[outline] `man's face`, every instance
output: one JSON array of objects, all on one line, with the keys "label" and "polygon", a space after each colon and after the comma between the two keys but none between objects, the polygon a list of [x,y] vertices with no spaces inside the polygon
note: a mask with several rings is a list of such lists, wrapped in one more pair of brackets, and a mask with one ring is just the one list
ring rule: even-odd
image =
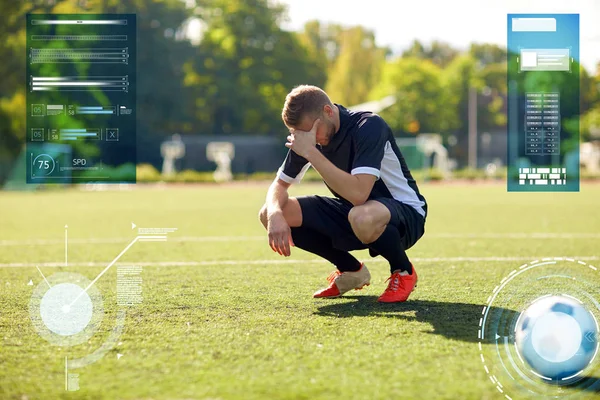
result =
[{"label": "man's face", "polygon": [[304,117],[299,125],[294,128],[303,131],[309,131],[311,130],[316,119],[321,119],[316,128],[316,143],[325,147],[330,142],[331,138],[335,133],[335,125],[333,121],[333,112],[329,106],[326,106],[320,116],[310,116],[308,115]]}]

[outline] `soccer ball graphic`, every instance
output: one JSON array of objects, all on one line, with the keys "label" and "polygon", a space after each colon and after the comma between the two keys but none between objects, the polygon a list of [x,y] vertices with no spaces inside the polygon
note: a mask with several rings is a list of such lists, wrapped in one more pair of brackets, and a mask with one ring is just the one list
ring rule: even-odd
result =
[{"label": "soccer ball graphic", "polygon": [[565,296],[550,296],[536,300],[519,316],[515,329],[515,343],[520,356],[532,369],[537,374],[555,381],[560,380],[568,381],[572,377],[584,369],[593,359],[597,350],[598,338],[598,325],[593,315],[580,302]]}]

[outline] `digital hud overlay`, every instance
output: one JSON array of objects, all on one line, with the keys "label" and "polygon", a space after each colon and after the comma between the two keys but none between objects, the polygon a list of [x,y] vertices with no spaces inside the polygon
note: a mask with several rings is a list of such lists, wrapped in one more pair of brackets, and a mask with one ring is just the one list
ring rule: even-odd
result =
[{"label": "digital hud overlay", "polygon": [[579,95],[580,91],[579,74],[579,14],[534,14],[508,14],[508,33],[508,191],[579,191],[579,122],[580,110]]},{"label": "digital hud overlay", "polygon": [[136,183],[136,14],[28,14],[27,18],[26,59],[26,117],[27,183]]}]

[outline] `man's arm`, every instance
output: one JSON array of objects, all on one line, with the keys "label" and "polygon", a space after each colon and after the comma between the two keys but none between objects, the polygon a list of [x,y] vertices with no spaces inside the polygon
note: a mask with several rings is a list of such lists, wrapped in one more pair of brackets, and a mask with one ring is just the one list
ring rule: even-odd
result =
[{"label": "man's arm", "polygon": [[316,139],[316,130],[321,120],[317,119],[309,132],[294,130],[289,137],[286,146],[308,161],[319,173],[330,188],[355,206],[362,205],[367,201],[375,182],[379,177],[380,164],[383,157],[383,149],[381,141],[380,121],[373,119],[365,123],[360,127],[356,142],[356,158],[352,173],[348,173],[338,168],[332,163],[315,147]]},{"label": "man's arm", "polygon": [[288,193],[288,188],[292,183],[299,182],[310,165],[307,160],[290,150],[285,159],[267,193],[265,205],[266,210],[266,226],[268,233],[270,247],[276,252],[285,256],[290,256],[290,245],[293,245],[291,233],[290,224],[286,218],[284,211],[289,198]]},{"label": "man's arm", "polygon": [[291,254],[290,246],[294,246],[291,234],[291,229],[284,215],[283,210],[288,200],[288,189],[291,184],[284,181],[277,177],[270,186],[266,196],[267,218],[267,226],[269,245],[273,250],[281,255],[288,256]]},{"label": "man's arm", "polygon": [[285,182],[279,178],[276,178],[270,186],[268,190],[266,198],[267,212],[267,216],[275,214],[283,213],[283,209],[289,198],[288,193],[288,189],[292,184]]},{"label": "man's arm", "polygon": [[377,177],[369,174],[361,174],[353,175],[338,168],[332,163],[320,152],[316,148],[312,148],[308,153],[306,158],[319,173],[330,188],[342,197],[350,202],[355,206],[364,204],[368,199]]}]

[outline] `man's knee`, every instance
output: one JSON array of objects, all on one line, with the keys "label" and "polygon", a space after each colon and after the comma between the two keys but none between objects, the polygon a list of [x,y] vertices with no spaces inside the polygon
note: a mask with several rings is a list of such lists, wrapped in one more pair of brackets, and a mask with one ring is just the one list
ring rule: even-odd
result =
[{"label": "man's knee", "polygon": [[378,238],[375,236],[377,232],[377,227],[374,226],[376,221],[374,215],[368,207],[360,206],[356,206],[351,209],[348,215],[348,219],[355,234],[363,243],[370,243]]},{"label": "man's knee", "polygon": [[268,221],[267,214],[267,204],[263,205],[259,212],[258,217],[260,221],[265,228],[267,228]]},{"label": "man's knee", "polygon": [[354,206],[350,211],[348,215],[348,219],[352,226],[361,229],[370,226],[374,221],[373,217],[370,212],[368,208],[361,206]]}]

